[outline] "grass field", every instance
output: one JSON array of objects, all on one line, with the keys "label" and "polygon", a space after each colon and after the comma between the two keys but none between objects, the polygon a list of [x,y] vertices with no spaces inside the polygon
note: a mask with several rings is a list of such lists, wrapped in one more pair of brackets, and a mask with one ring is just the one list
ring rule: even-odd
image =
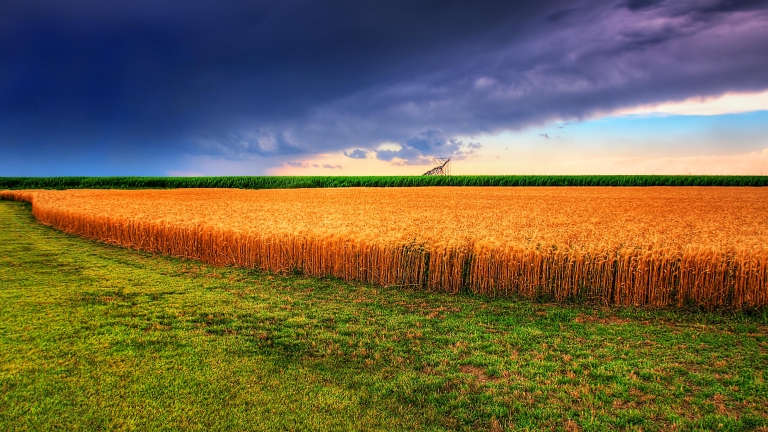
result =
[{"label": "grass field", "polygon": [[37,224],[25,203],[0,201],[0,430],[189,430],[437,430],[454,429],[669,430],[751,430],[768,427],[768,317],[658,310],[584,307],[390,289],[294,275],[275,275],[240,269],[221,268],[94,243]]},{"label": "grass field", "polygon": [[768,176],[671,175],[460,175],[456,176],[243,176],[199,177],[0,177],[0,189],[113,189],[220,188],[263,189],[366,187],[470,186],[741,186],[768,186]]}]

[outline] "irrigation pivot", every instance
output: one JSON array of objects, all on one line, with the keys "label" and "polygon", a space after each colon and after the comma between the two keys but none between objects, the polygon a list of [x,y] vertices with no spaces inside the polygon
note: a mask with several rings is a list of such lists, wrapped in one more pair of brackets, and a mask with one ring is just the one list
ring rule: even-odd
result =
[{"label": "irrigation pivot", "polygon": [[427,176],[439,176],[450,175],[450,167],[449,163],[451,158],[434,158],[433,161],[434,167],[422,175]]}]

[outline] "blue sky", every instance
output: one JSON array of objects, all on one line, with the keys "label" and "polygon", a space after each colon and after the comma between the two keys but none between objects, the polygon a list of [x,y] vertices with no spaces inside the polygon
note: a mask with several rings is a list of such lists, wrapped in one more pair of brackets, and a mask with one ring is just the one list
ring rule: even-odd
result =
[{"label": "blue sky", "polygon": [[611,117],[577,123],[569,125],[562,129],[541,128],[555,140],[562,139],[572,145],[576,145],[592,151],[604,152],[610,155],[642,156],[650,154],[669,157],[730,155],[764,150],[768,133],[768,111],[757,111],[748,113],[728,114],[712,116],[684,116],[680,115]]},{"label": "blue sky", "polygon": [[418,174],[429,169],[432,157],[452,157],[454,174],[548,174],[635,173],[766,174],[768,104],[768,2],[758,0],[464,1],[316,2],[218,2],[96,1],[8,0],[0,9],[0,176],[107,175],[303,175]]}]

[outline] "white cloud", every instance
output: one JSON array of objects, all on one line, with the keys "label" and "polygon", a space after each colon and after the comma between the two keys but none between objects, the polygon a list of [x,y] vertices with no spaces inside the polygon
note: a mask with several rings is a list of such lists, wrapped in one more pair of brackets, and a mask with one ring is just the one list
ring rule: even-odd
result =
[{"label": "white cloud", "polygon": [[398,151],[402,149],[402,145],[397,143],[389,142],[385,142],[381,144],[375,149],[378,151]]},{"label": "white cloud", "polygon": [[613,115],[625,116],[630,115],[690,115],[707,116],[742,113],[768,110],[768,90],[758,93],[730,93],[716,97],[695,97],[683,101],[641,106],[617,111]]}]

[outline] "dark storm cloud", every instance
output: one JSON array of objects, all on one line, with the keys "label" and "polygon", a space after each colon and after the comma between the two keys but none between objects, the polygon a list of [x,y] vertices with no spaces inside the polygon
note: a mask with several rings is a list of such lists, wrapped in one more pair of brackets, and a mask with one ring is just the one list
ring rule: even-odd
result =
[{"label": "dark storm cloud", "polygon": [[560,10],[550,14],[547,17],[550,22],[555,22],[560,21],[564,19],[578,11],[578,8],[569,8]]},{"label": "dark storm cloud", "polygon": [[768,6],[767,2],[763,0],[721,0],[711,2],[699,10],[702,12],[714,13],[719,12],[725,12],[744,11],[766,9]]},{"label": "dark storm cloud", "polygon": [[[10,0],[0,5],[0,149],[9,160],[30,165],[49,159],[51,167],[60,161],[89,170],[140,166],[140,160],[153,160],[152,170],[170,169],[180,154],[207,155],[237,160],[251,155],[282,156],[355,149],[346,155],[366,155],[384,142],[398,142],[402,149],[376,152],[378,159],[419,162],[434,156],[459,156],[474,149],[459,146],[456,137],[525,127],[553,120],[581,119],[600,112],[638,104],[768,88],[768,18],[765,1],[656,1],[652,0],[507,2],[415,1],[378,2],[228,2],[194,1],[173,4],[147,0],[104,2],[77,0],[67,2]],[[0,175],[14,170],[0,163]]]},{"label": "dark storm cloud", "polygon": [[625,4],[627,8],[633,11],[637,11],[640,10],[654,7],[660,4],[664,0],[628,0]]},{"label": "dark storm cloud", "polygon": [[689,12],[696,11],[702,13],[710,13],[727,12],[744,11],[765,9],[767,5],[765,0],[698,0],[692,1],[666,0],[628,0],[624,4],[629,10],[636,11],[663,6],[685,10]]}]

